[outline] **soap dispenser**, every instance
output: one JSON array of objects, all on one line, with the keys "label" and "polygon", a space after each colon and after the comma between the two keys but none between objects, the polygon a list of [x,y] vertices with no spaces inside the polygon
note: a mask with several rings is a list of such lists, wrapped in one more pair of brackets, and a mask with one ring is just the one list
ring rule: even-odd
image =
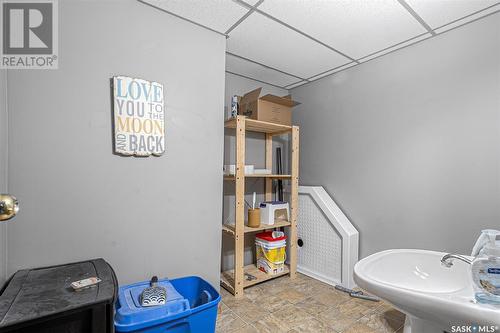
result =
[{"label": "soap dispenser", "polygon": [[472,277],[474,283],[475,297],[479,303],[500,304],[500,242],[495,239],[500,235],[500,231],[489,229],[482,231],[481,235],[478,239],[472,251],[472,256],[476,256],[471,265]]}]

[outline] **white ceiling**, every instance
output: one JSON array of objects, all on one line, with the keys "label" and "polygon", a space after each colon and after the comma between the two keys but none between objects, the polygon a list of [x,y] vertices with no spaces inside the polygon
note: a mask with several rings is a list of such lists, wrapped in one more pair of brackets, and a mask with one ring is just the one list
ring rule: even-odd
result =
[{"label": "white ceiling", "polygon": [[287,89],[295,87],[359,64],[414,43],[434,36],[456,27],[500,11],[500,0],[229,0],[138,0],[227,36],[227,52],[226,71],[235,74]]},{"label": "white ceiling", "polygon": [[258,62],[300,77],[305,78],[326,70],[339,66],[351,61],[351,60],[324,46],[302,35],[291,30],[285,26],[258,13],[253,13],[231,32],[227,41],[227,51],[254,60]]},{"label": "white ceiling", "polygon": [[271,0],[263,3],[258,7],[263,11],[335,48],[355,59],[359,58],[415,36],[426,32],[425,28],[418,23],[407,10],[394,0],[374,0],[357,1],[347,0],[325,1],[314,1],[315,5],[310,5],[311,1],[287,1],[285,11],[285,1]]},{"label": "white ceiling", "polygon": [[223,1],[217,0],[197,0],[148,0],[147,2],[155,6],[163,9],[172,13],[220,32],[225,32],[243,16],[248,12],[248,9],[235,2],[228,0]]}]

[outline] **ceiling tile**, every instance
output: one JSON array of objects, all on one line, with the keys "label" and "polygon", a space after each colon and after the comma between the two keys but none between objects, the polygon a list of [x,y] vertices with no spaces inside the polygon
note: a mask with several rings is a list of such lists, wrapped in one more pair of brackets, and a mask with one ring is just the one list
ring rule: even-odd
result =
[{"label": "ceiling tile", "polygon": [[267,0],[260,4],[259,9],[353,58],[359,58],[420,34],[427,31],[409,14],[409,12],[395,0],[341,0],[329,1],[297,0]]},{"label": "ceiling tile", "polygon": [[238,4],[231,0],[206,0],[202,1],[196,0],[145,0],[147,3],[192,21],[220,32],[224,33],[243,16],[249,11],[243,6]]},{"label": "ceiling tile", "polygon": [[433,28],[437,28],[441,26],[488,7],[499,3],[499,0],[406,0],[407,3],[421,16],[423,20]]},{"label": "ceiling tile", "polygon": [[282,87],[286,86],[298,81],[299,79],[265,67],[243,59],[227,54],[226,57],[226,70],[231,72],[262,81],[275,85]]},{"label": "ceiling tile", "polygon": [[500,15],[498,12],[500,9],[500,3],[497,5],[489,8],[480,12],[459,20],[436,29],[435,30],[436,33],[441,33],[454,28],[461,25],[475,20],[492,13],[497,12],[497,15]]},{"label": "ceiling tile", "polygon": [[349,60],[328,48],[258,13],[253,13],[232,31],[227,42],[227,48],[229,52],[240,55],[266,65],[303,78],[311,76],[315,74],[343,64],[349,62]]},{"label": "ceiling tile", "polygon": [[429,33],[425,33],[425,34],[407,41],[400,43],[394,46],[381,51],[374,54],[369,55],[358,60],[361,62],[365,62],[372,59],[376,58],[382,55],[387,54],[398,49],[400,49],[406,46],[410,45],[428,38],[432,37],[433,36]]}]

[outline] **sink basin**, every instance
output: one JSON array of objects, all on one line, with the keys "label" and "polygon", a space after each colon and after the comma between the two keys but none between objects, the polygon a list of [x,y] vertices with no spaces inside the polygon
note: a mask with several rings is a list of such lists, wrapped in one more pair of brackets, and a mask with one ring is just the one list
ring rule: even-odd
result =
[{"label": "sink basin", "polygon": [[[443,255],[437,252],[418,250],[392,250],[389,255],[388,251],[381,252],[371,257],[371,260],[367,261],[363,272],[369,276],[375,281],[396,287],[403,288],[416,291],[434,293],[450,293],[467,287],[469,280],[468,276],[469,268],[465,263],[458,263],[449,268],[443,267],[440,261]],[[397,266],[397,270],[393,269]]]},{"label": "sink basin", "polygon": [[387,301],[406,314],[405,333],[453,332],[453,326],[487,325],[500,326],[500,306],[480,304],[475,301],[470,272],[470,265],[458,260],[449,268],[442,265],[440,260],[446,253],[432,251],[411,249],[396,249],[376,253],[359,261],[354,268],[354,279],[358,286],[375,295]]}]

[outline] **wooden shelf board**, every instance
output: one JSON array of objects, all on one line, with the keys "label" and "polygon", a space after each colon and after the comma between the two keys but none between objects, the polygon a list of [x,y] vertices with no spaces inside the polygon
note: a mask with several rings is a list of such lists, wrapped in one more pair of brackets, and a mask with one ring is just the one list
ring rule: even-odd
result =
[{"label": "wooden shelf board", "polygon": [[[274,225],[267,225],[261,224],[260,227],[256,228],[249,227],[245,225],[244,232],[244,233],[248,233],[266,230],[282,227],[286,227],[291,225],[291,222],[287,221],[276,221]],[[229,225],[223,224],[222,229],[223,231],[231,234],[234,235],[235,231],[235,230],[233,225]]]},{"label": "wooden shelf board", "polygon": [[[245,178],[263,178],[282,179],[291,179],[291,175],[277,174],[248,174],[250,175],[245,175]],[[230,180],[234,181],[235,180],[235,176],[233,175],[225,175],[224,178],[224,180]]]},{"label": "wooden shelf board", "polygon": [[[248,131],[264,133],[273,134],[283,134],[292,131],[292,126],[283,125],[246,118],[245,121],[245,129]],[[234,118],[225,121],[225,128],[236,128],[236,119]]]},{"label": "wooden shelf board", "polygon": [[[256,279],[249,281],[244,278],[243,283],[243,289],[265,281],[289,274],[289,269],[288,265],[285,265],[284,272],[274,275],[269,275],[257,269],[256,264],[252,264],[244,267],[244,272],[252,275],[256,277]],[[221,285],[229,291],[234,293],[234,270],[229,270],[221,273]]]},{"label": "wooden shelf board", "polygon": [[232,235],[234,235],[235,231],[234,232],[234,227],[229,225],[223,224],[222,227],[222,231],[228,233]]}]

